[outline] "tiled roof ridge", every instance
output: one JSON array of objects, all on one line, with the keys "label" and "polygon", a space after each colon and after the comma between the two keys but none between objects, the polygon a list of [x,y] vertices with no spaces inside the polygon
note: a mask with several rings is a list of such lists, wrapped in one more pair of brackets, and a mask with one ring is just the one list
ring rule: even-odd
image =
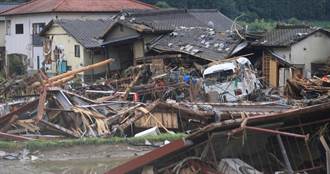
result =
[{"label": "tiled roof ridge", "polygon": [[168,14],[186,13],[187,13],[187,10],[183,9],[168,9],[164,10],[146,10],[138,11],[134,11],[128,16],[132,17],[149,16],[153,16],[157,14],[161,15]]}]

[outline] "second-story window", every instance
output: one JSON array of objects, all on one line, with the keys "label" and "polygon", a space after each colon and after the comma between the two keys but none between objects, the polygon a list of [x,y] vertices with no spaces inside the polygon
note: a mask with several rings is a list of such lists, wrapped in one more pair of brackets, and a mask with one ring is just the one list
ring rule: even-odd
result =
[{"label": "second-story window", "polygon": [[18,34],[24,34],[24,29],[23,24],[16,24],[15,27],[15,33]]},{"label": "second-story window", "polygon": [[74,49],[75,57],[80,57],[80,45],[74,45]]},{"label": "second-story window", "polygon": [[32,31],[33,35],[37,35],[38,34],[44,29],[45,25],[45,23],[33,23],[32,26]]}]

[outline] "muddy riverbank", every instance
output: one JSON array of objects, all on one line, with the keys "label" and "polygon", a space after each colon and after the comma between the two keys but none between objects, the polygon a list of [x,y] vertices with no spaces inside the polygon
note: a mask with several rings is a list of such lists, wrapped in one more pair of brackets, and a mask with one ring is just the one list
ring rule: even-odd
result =
[{"label": "muddy riverbank", "polygon": [[[153,149],[153,147],[143,146],[134,146],[123,144],[118,144],[114,145],[87,145],[70,147],[66,147],[47,150],[38,150],[29,152],[34,156],[34,160],[29,159],[17,160],[10,160],[0,159],[0,174],[73,174],[97,174],[102,173],[128,160],[146,153]],[[14,153],[18,153],[18,151],[14,151]]]}]

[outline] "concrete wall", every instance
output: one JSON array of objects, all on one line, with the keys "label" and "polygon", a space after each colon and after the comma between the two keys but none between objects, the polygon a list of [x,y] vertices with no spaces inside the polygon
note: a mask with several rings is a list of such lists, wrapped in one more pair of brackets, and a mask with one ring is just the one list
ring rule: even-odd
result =
[{"label": "concrete wall", "polygon": [[292,64],[297,64],[304,65],[304,76],[308,78],[312,77],[311,76],[311,63],[318,62],[326,62],[326,60],[330,58],[330,37],[325,34],[321,32],[316,32],[316,33],[295,44],[290,47],[286,48],[273,48],[272,50],[278,55],[284,58],[289,62]]},{"label": "concrete wall", "polygon": [[291,49],[292,61],[296,64],[305,64],[304,74],[309,78],[311,77],[311,63],[316,62],[320,63],[322,62],[326,62],[327,59],[330,58],[330,37],[325,34],[321,32],[318,32],[301,41],[293,45]]},{"label": "concrete wall", "polygon": [[[31,70],[38,66],[36,66],[36,57],[41,55],[34,54],[34,50],[38,53],[42,50],[43,47],[33,48],[32,43],[32,23],[43,23],[47,24],[53,19],[57,18],[68,19],[104,19],[112,17],[115,13],[45,13],[43,14],[32,14],[24,15],[6,16],[5,19],[11,21],[10,31],[10,35],[6,35],[5,39],[6,41],[6,50],[7,54],[17,53],[26,55],[30,61],[30,65],[28,68]],[[15,34],[15,24],[24,24],[24,34]]]}]

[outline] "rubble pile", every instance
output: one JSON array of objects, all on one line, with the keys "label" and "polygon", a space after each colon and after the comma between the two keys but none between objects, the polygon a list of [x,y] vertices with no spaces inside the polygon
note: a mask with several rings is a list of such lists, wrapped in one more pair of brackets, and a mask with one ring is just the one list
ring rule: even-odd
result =
[{"label": "rubble pile", "polygon": [[285,94],[290,97],[294,99],[311,99],[320,97],[322,95],[326,95],[329,93],[330,89],[330,84],[328,80],[326,79],[321,79],[316,77],[312,79],[293,78],[295,79],[287,80],[287,84],[285,88]]},{"label": "rubble pile", "polygon": [[[247,58],[237,57],[202,65],[185,59],[178,55],[174,55],[153,60],[146,58],[138,65],[133,66],[111,78],[98,80],[92,83],[81,83],[77,85],[72,83],[83,72],[112,63],[111,59],[54,76],[49,77],[41,71],[28,78],[9,80],[0,88],[6,93],[4,98],[7,102],[0,105],[0,139],[26,141],[41,139],[96,137],[157,135],[162,132],[167,133],[184,132],[188,134],[187,139],[170,143],[161,148],[173,150],[186,149],[173,157],[156,159],[161,162],[153,165],[159,173],[191,173],[197,171],[204,171],[210,173],[235,173],[238,166],[247,168],[255,173],[262,171],[283,171],[283,167],[276,162],[269,165],[260,160],[253,160],[253,155],[259,155],[261,160],[269,158],[278,161],[281,154],[278,150],[283,150],[282,143],[291,148],[298,146],[305,147],[300,151],[309,152],[309,134],[317,134],[318,128],[324,124],[315,120],[325,120],[323,113],[327,113],[329,108],[328,83],[327,79],[296,79],[288,80],[284,95],[272,92],[273,90],[261,84],[251,63]],[[287,153],[298,164],[297,158],[304,158],[291,151]],[[131,170],[150,170],[149,166],[141,165]],[[316,160],[310,159],[314,154],[307,154],[312,167],[316,167]],[[128,169],[124,164],[110,172],[122,171]],[[292,141],[278,139],[278,135],[289,137]],[[259,151],[251,147],[258,146],[253,142],[259,142],[260,147]],[[304,117],[314,113],[314,120]],[[237,150],[238,145],[242,146],[246,151]],[[224,148],[215,149],[215,144]],[[30,86],[23,89],[21,84]],[[286,158],[283,152],[281,157]],[[301,169],[296,166],[295,170]],[[164,157],[169,154],[164,153]]]}]

